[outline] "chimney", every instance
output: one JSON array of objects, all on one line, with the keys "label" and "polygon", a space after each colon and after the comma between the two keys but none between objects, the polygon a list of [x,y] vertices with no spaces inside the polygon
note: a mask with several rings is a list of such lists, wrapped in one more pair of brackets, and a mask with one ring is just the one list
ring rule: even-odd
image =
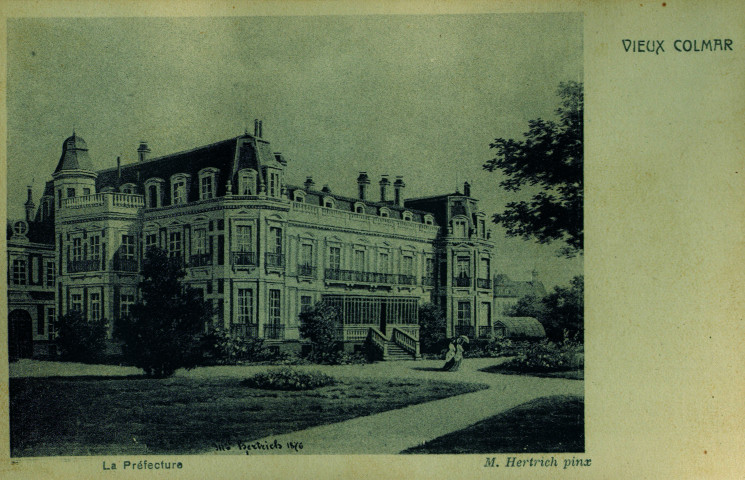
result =
[{"label": "chimney", "polygon": [[328,184],[325,184],[322,189],[321,191],[324,193],[330,194],[331,192],[331,190]]},{"label": "chimney", "polygon": [[138,154],[138,161],[143,162],[147,160],[149,155],[151,151],[148,146],[146,141],[140,141],[140,144],[137,150]]},{"label": "chimney", "polygon": [[311,176],[308,176],[305,181],[304,184],[304,188],[307,190],[309,190],[313,188],[314,184],[314,182]]},{"label": "chimney", "polygon": [[32,191],[32,187],[28,185],[27,190],[27,200],[25,204],[26,217],[26,221],[31,222],[33,219],[35,209],[35,205],[32,199],[33,194]]},{"label": "chimney", "polygon": [[380,190],[380,202],[385,203],[387,202],[387,196],[388,186],[390,185],[390,181],[388,180],[387,175],[382,175],[380,182],[379,180]]},{"label": "chimney", "polygon": [[471,193],[471,186],[467,181],[465,182],[464,183],[464,195],[468,197],[470,197]]},{"label": "chimney", "polygon": [[397,206],[403,206],[403,191],[405,184],[403,180],[402,181],[402,176],[397,176],[394,185],[394,201]]},{"label": "chimney", "polygon": [[117,156],[117,160],[116,158],[117,164],[117,177],[120,181],[121,179],[121,161],[120,156]]},{"label": "chimney", "polygon": [[358,195],[360,200],[366,200],[367,187],[370,183],[369,178],[365,171],[360,173],[357,179],[358,187]]},{"label": "chimney", "polygon": [[258,119],[255,119],[254,124],[254,136],[257,137],[259,136],[259,123]]},{"label": "chimney", "polygon": [[263,122],[260,120],[259,119],[258,126],[258,136],[259,138],[263,138],[263,125],[262,127]]}]

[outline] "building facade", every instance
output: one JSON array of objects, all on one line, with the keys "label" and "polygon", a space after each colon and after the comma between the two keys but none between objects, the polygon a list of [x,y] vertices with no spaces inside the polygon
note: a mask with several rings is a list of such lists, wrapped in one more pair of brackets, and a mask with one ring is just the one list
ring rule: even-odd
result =
[{"label": "building facade", "polygon": [[[263,338],[268,345],[283,349],[300,349],[299,313],[321,300],[336,306],[341,316],[337,336],[350,351],[368,340],[385,356],[392,351],[418,357],[418,305],[433,301],[446,312],[448,334],[475,336],[492,327],[494,244],[486,227],[486,219],[466,182],[462,192],[407,200],[403,178],[379,178],[373,195],[371,178],[363,171],[356,180],[356,198],[335,194],[326,186],[318,190],[311,176],[301,185],[289,185],[285,180],[288,161],[263,138],[261,122],[255,122],[254,135],[248,134],[175,154],[150,159],[148,145],[142,141],[137,151],[139,161],[95,171],[85,141],[75,134],[64,141],[60,160],[47,185],[35,216],[33,204],[26,215],[46,234],[44,242],[24,244],[19,233],[17,243],[28,252],[30,271],[38,272],[33,286],[43,287],[44,303],[29,305],[35,326],[33,340],[49,340],[51,318],[75,309],[90,319],[106,318],[111,326],[136,304],[144,252],[157,245],[185,267],[187,284],[200,290],[214,312],[213,323],[242,336]],[[43,335],[40,320],[42,312],[45,320]]]}]

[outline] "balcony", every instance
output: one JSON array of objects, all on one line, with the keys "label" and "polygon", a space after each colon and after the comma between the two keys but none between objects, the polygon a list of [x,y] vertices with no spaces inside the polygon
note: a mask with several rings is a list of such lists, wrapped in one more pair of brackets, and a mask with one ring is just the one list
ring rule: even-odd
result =
[{"label": "balcony", "polygon": [[257,260],[257,256],[255,252],[231,252],[231,264],[234,266],[255,266],[258,264]]},{"label": "balcony", "polygon": [[491,287],[491,283],[490,279],[483,279],[479,278],[478,280],[477,278],[477,287],[483,289],[490,289]]},{"label": "balcony", "polygon": [[416,285],[416,277],[412,275],[408,275],[400,274],[398,276],[398,281],[397,283],[401,285]]},{"label": "balcony", "polygon": [[86,217],[94,215],[112,213],[130,215],[136,214],[138,210],[144,208],[144,198],[142,195],[118,193],[114,192],[105,192],[94,194],[67,198],[62,200],[60,208],[58,213],[59,217]]},{"label": "balcony", "polygon": [[471,325],[455,325],[454,332],[455,330],[455,335],[458,336],[463,335],[467,337],[472,338],[474,337],[474,327]]},{"label": "balcony", "polygon": [[384,273],[358,271],[354,270],[326,269],[325,272],[325,280],[332,280],[350,282],[375,283],[378,284],[395,284],[397,279],[397,275]]},{"label": "balcony", "polygon": [[285,325],[281,324],[264,324],[264,338],[274,340],[280,340],[284,339]]},{"label": "balcony", "polygon": [[197,267],[212,266],[212,258],[211,254],[196,254],[190,256],[189,267]]},{"label": "balcony", "polygon": [[67,273],[77,273],[84,272],[97,271],[101,270],[101,259],[90,259],[88,260],[76,260],[68,261],[67,266]]},{"label": "balcony", "polygon": [[469,277],[463,276],[453,277],[453,285],[457,287],[470,287],[471,285],[471,278]]},{"label": "balcony", "polygon": [[113,268],[115,271],[130,272],[138,272],[139,268],[137,259],[133,257],[129,257],[115,256],[113,260]]},{"label": "balcony", "polygon": [[230,331],[231,335],[243,338],[257,338],[259,329],[258,328],[258,324],[230,324]]},{"label": "balcony", "polygon": [[316,276],[317,267],[310,265],[305,264],[297,265],[297,274],[298,276],[315,278]]},{"label": "balcony", "polygon": [[267,267],[274,268],[280,268],[284,267],[284,254],[278,253],[267,252],[265,255],[265,263]]}]

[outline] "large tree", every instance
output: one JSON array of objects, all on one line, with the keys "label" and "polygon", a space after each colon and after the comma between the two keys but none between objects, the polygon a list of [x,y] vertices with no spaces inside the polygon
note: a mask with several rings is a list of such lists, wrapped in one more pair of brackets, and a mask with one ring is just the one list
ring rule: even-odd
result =
[{"label": "large tree", "polygon": [[557,93],[562,103],[556,111],[558,120],[537,119],[529,121],[529,131],[524,134],[524,140],[497,138],[489,146],[496,151],[496,156],[483,165],[487,171],[501,170],[506,177],[499,185],[510,192],[525,189],[536,192],[529,201],[517,201],[508,203],[503,212],[494,215],[493,220],[505,228],[508,235],[537,240],[540,244],[560,240],[565,244],[560,253],[570,258],[583,251],[583,83],[570,81],[560,84]]},{"label": "large tree", "polygon": [[185,273],[180,263],[168,257],[167,253],[158,248],[151,248],[147,251],[143,268],[143,278],[140,284],[141,300],[132,307],[129,317],[121,319],[117,326],[117,336],[124,341],[123,350],[126,358],[134,365],[142,368],[148,376],[162,377],[169,376],[179,368],[190,368],[196,366],[202,359],[202,339],[205,323],[209,321],[211,313],[198,291],[183,284]]}]

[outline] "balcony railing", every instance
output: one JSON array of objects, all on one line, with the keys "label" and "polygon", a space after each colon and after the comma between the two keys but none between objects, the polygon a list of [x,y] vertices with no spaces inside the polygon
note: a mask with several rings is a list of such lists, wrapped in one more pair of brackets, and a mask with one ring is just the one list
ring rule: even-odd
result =
[{"label": "balcony railing", "polygon": [[190,256],[189,267],[195,267],[212,266],[212,255],[207,253],[201,254],[195,254]]},{"label": "balcony railing", "polygon": [[471,277],[459,276],[458,277],[454,277],[453,282],[454,286],[459,287],[470,287],[471,285]]},{"label": "balcony railing", "polygon": [[423,276],[421,279],[421,284],[424,286],[434,286],[435,284],[435,278],[432,276]]},{"label": "balcony railing", "polygon": [[477,278],[477,286],[478,288],[487,289],[491,288],[491,283],[490,279],[483,279],[479,278],[478,280]]},{"label": "balcony railing", "polygon": [[281,324],[264,324],[264,339],[280,340],[284,338],[285,325]]},{"label": "balcony railing", "polygon": [[474,334],[474,327],[471,325],[455,325],[455,335],[457,336],[464,335],[470,338],[473,338]]},{"label": "balcony railing", "polygon": [[479,338],[490,338],[493,336],[492,327],[490,326],[480,326],[479,329]]},{"label": "balcony railing", "polygon": [[284,267],[284,254],[279,253],[265,252],[265,262],[267,267],[272,267],[279,268]]},{"label": "balcony railing", "polygon": [[297,272],[298,276],[309,277],[316,278],[316,272],[317,268],[314,265],[300,264],[297,267]]},{"label": "balcony railing", "polygon": [[129,194],[109,192],[100,193],[63,199],[61,205],[62,208],[74,209],[103,206],[122,208],[140,208],[144,207],[144,196],[135,194]]},{"label": "balcony railing", "polygon": [[412,275],[399,274],[398,277],[398,282],[396,283],[403,285],[416,285],[416,277]]},{"label": "balcony railing", "polygon": [[86,260],[74,260],[68,261],[67,268],[68,273],[76,273],[83,272],[96,271],[101,270],[101,259],[88,259]]},{"label": "balcony railing", "polygon": [[258,264],[257,260],[257,256],[255,252],[232,252],[231,257],[231,261],[232,265],[237,266],[255,266]]},{"label": "balcony railing", "polygon": [[113,263],[114,270],[118,271],[131,272],[139,272],[138,262],[136,258],[128,257],[115,256]]},{"label": "balcony railing", "polygon": [[258,324],[230,324],[230,331],[231,335],[240,337],[245,338],[257,338],[259,330],[258,328]]},{"label": "balcony railing", "polygon": [[335,280],[351,282],[358,282],[384,284],[395,284],[397,280],[397,275],[384,273],[357,271],[358,270],[327,269],[325,269],[325,280]]}]

